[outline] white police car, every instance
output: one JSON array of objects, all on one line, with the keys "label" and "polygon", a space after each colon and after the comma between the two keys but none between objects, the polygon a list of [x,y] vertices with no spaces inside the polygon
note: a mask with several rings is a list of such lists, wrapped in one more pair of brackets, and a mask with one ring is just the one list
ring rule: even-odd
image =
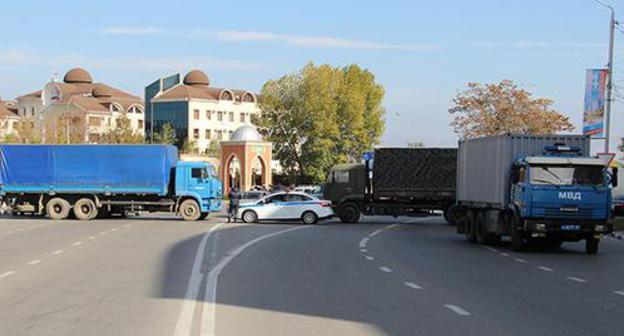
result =
[{"label": "white police car", "polygon": [[240,204],[236,218],[240,218],[247,223],[254,223],[263,220],[300,220],[305,224],[315,224],[320,220],[329,218],[334,215],[330,201],[321,200],[301,192],[279,192],[263,198],[255,202]]}]

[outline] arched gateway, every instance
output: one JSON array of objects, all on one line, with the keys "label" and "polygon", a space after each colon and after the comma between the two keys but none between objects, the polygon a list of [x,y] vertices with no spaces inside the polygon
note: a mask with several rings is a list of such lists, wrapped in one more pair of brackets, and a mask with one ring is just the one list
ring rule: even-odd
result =
[{"label": "arched gateway", "polygon": [[244,191],[250,190],[254,185],[262,185],[267,186],[272,184],[271,166],[272,154],[272,146],[270,142],[263,141],[262,137],[254,127],[247,125],[239,128],[233,133],[230,140],[221,142],[221,176],[224,186],[224,193],[228,192],[231,186],[235,186]]}]

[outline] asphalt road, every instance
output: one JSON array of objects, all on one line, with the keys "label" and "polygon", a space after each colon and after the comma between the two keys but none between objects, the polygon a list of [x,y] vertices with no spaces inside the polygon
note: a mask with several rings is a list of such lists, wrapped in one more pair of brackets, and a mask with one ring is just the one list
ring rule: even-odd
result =
[{"label": "asphalt road", "polygon": [[585,255],[583,243],[569,243],[558,249],[535,247],[522,254],[511,252],[508,246],[484,247],[467,243],[439,218],[367,218],[363,224],[351,225],[329,222],[314,226],[278,223],[253,225],[222,223],[222,216],[196,223],[180,221],[171,216],[147,216],[89,222],[69,221],[57,222],[36,218],[0,218],[0,335],[360,335],[623,335],[624,326],[624,241],[606,238],[597,257]]}]

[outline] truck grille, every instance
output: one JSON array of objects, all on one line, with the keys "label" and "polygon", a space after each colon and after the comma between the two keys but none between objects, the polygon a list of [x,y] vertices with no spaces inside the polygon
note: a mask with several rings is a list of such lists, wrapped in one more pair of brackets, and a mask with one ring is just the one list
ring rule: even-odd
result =
[{"label": "truck grille", "polygon": [[[545,207],[547,208],[537,209],[536,213],[544,217],[570,218],[589,218],[593,217],[593,209],[589,208],[575,208],[565,207],[561,208],[551,207]],[[538,212],[543,212],[542,215]]]}]

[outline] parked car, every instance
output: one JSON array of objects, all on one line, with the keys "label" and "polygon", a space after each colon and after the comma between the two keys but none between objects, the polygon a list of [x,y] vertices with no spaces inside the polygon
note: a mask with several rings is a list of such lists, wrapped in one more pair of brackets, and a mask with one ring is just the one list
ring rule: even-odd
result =
[{"label": "parked car", "polygon": [[280,192],[268,196],[253,203],[245,204],[241,204],[237,214],[237,218],[241,218],[245,223],[253,223],[264,220],[300,220],[305,224],[314,224],[321,220],[332,217],[334,214],[331,207],[331,202],[322,200],[300,192]]},{"label": "parked car", "polygon": [[241,203],[252,203],[257,201],[269,195],[269,193],[265,191],[262,191],[254,190],[252,191],[244,192],[241,196],[240,204]]}]

